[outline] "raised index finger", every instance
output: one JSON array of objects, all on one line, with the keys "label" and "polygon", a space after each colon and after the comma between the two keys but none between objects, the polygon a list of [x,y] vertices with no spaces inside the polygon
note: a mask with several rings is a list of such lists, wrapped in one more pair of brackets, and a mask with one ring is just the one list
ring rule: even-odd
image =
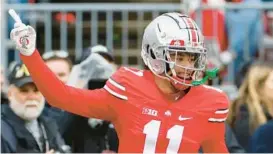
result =
[{"label": "raised index finger", "polygon": [[16,23],[22,23],[22,22],[18,14],[16,13],[14,9],[9,9],[9,13],[13,19],[14,19]]}]

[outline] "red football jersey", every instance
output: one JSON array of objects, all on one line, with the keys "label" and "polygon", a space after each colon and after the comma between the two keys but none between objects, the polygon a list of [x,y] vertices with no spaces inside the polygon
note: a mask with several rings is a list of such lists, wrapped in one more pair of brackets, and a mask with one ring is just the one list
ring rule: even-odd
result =
[{"label": "red football jersey", "polygon": [[107,82],[104,88],[96,90],[87,90],[79,89],[64,85],[61,81],[57,80],[55,76],[46,66],[43,62],[37,51],[30,57],[21,55],[22,59],[28,68],[36,84],[51,105],[82,116],[99,118],[111,121],[114,125],[119,137],[119,152],[142,153],[173,153],[198,152],[199,148],[202,146],[204,152],[227,152],[224,139],[225,129],[224,122],[226,118],[228,110],[228,100],[225,94],[219,90],[208,86],[202,86],[192,87],[188,93],[181,99],[176,102],[170,102],[159,91],[155,83],[153,74],[149,71],[143,71],[124,67],[118,70]]}]

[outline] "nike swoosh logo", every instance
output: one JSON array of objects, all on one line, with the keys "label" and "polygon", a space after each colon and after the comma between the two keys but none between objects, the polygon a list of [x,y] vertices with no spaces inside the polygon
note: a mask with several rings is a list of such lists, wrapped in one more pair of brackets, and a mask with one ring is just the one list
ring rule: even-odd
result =
[{"label": "nike swoosh logo", "polygon": [[192,117],[185,117],[179,116],[178,120],[181,121],[183,121],[192,119]]}]

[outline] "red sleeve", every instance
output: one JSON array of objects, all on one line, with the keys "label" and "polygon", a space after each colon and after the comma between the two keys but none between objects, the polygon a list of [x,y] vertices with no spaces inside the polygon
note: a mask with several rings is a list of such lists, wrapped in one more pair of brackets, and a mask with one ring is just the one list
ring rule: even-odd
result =
[{"label": "red sleeve", "polygon": [[123,68],[120,69],[110,77],[106,83],[106,85],[104,87],[105,90],[113,96],[117,98],[118,99],[125,101],[129,100],[128,99],[127,89],[126,88],[124,84],[122,76],[124,71],[123,72]]},{"label": "red sleeve", "polygon": [[216,124],[215,122],[215,126],[211,126],[207,128],[211,130],[212,138],[209,139],[202,142],[202,148],[204,153],[228,153],[228,150],[226,146],[225,139],[225,125],[224,123],[220,123]]},{"label": "red sleeve", "polygon": [[209,134],[207,134],[207,138],[202,144],[203,151],[206,153],[216,153],[214,152],[221,153],[228,153],[225,140],[225,121],[227,117],[228,111],[228,99],[226,95],[224,94],[223,94],[219,97],[217,97],[216,102],[214,105],[214,109],[209,118],[208,117],[207,129],[209,129]]},{"label": "red sleeve", "polygon": [[41,92],[49,103],[50,104],[55,107],[60,108],[69,112],[87,117],[93,117],[111,121],[113,121],[117,116],[116,110],[117,106],[115,105],[119,99],[117,99],[111,95],[110,95],[108,91],[104,89],[93,90],[89,90],[79,89],[65,85],[59,80],[57,78],[53,72],[46,66],[39,54],[37,50],[31,56],[27,56],[21,55],[21,58],[27,67],[36,85]]}]

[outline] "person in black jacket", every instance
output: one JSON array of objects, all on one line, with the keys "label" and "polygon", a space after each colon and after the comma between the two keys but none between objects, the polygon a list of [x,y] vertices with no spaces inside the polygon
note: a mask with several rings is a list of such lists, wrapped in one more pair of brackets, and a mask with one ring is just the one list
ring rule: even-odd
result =
[{"label": "person in black jacket", "polygon": [[44,98],[37,88],[32,80],[28,71],[24,65],[20,64],[15,64],[10,75],[10,86],[8,90],[8,94],[9,104],[2,105],[1,120],[1,152],[6,153],[44,153],[52,151],[64,153],[65,152],[69,152],[69,147],[66,146],[59,132],[58,133],[58,128],[54,120],[48,118],[41,114],[44,108],[45,102]]},{"label": "person in black jacket", "polygon": [[[66,122],[62,122],[66,129],[64,136],[68,144],[71,145],[72,151],[76,153],[114,153],[118,151],[118,137],[116,132],[112,125],[108,121],[104,121],[100,119],[92,118],[88,118],[76,115],[72,117],[74,118],[66,119]],[[92,89],[102,88],[105,84],[107,80],[116,69],[114,62],[114,58],[111,50],[108,50],[105,46],[101,45],[96,45],[96,46],[88,48],[84,50],[81,63],[73,67],[70,78],[72,82],[68,82],[70,86],[75,86],[79,88],[83,88]],[[93,72],[88,70],[91,68],[90,66],[95,66],[95,68],[93,67]],[[93,64],[96,63],[96,65]]]},{"label": "person in black jacket", "polygon": [[238,143],[237,139],[234,134],[232,130],[228,124],[224,125],[226,126],[225,129],[226,130],[225,137],[226,145],[228,149],[229,152],[232,153],[245,153],[245,151],[242,146]]},{"label": "person in black jacket", "polygon": [[92,120],[81,116],[76,116],[75,114],[73,122],[72,121],[64,135],[66,138],[67,144],[71,145],[71,148],[74,153],[103,153],[107,151],[113,153],[117,152],[118,150],[118,137],[116,132],[110,123],[106,121],[98,120],[92,118]]},{"label": "person in black jacket", "polygon": [[[60,130],[60,132],[64,139],[67,144],[71,146],[71,151],[74,153],[94,153],[113,152],[117,152],[118,148],[118,138],[116,133],[114,129],[110,127],[110,123],[105,121],[99,123],[94,119],[90,120],[89,118],[73,114],[50,106],[46,106],[44,113],[50,116],[55,119],[58,123]],[[74,81],[74,79],[72,83],[68,81],[73,75],[77,76],[86,71],[81,70],[73,73],[73,69],[80,68],[72,65],[68,52],[64,51],[50,51],[43,54],[42,56],[44,60],[47,65],[63,83],[67,84],[71,86],[79,86]],[[105,78],[105,74],[109,76],[103,65],[99,70],[91,76],[94,78],[100,77]],[[103,55],[99,53],[100,60],[96,61],[103,61],[108,64],[114,58],[109,55],[106,59],[108,52]],[[106,79],[102,82],[96,81],[92,82],[93,88],[100,88],[104,86]],[[98,46],[97,50],[91,50],[94,51],[102,52],[106,50],[106,47]],[[86,58],[90,55],[90,51],[85,54]],[[85,85],[88,86],[87,83],[82,87],[77,88],[84,88]],[[86,82],[89,82],[89,77],[88,79]],[[93,66],[92,64],[87,67]],[[98,85],[99,87],[93,87]],[[94,66],[98,67],[98,65],[95,65]]]},{"label": "person in black jacket", "polygon": [[249,152],[248,149],[250,148],[249,143],[251,137],[258,127],[264,124],[268,121],[272,119],[273,115],[273,109],[272,84],[271,86],[272,81],[273,63],[269,62],[257,61],[251,65],[248,71],[245,79],[240,87],[238,97],[231,103],[229,113],[227,120],[239,142],[246,151]]}]

